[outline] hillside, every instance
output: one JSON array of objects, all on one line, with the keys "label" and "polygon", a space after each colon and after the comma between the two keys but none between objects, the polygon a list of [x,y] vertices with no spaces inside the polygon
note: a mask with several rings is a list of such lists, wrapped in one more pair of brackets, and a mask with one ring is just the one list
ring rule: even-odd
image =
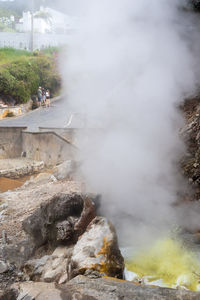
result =
[{"label": "hillside", "polygon": [[21,50],[17,50],[10,48],[0,49],[0,97],[4,102],[19,103],[26,103],[30,98],[32,96],[37,94],[37,90],[40,85],[50,90],[53,96],[59,90],[61,82],[59,74],[57,69],[54,49],[47,51],[31,53],[27,51]]}]

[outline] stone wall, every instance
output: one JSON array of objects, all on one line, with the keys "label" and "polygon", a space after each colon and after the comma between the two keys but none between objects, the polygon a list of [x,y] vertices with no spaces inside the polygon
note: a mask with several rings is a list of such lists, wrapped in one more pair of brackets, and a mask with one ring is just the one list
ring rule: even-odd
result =
[{"label": "stone wall", "polygon": [[90,141],[91,137],[99,135],[101,135],[103,131],[103,129],[99,128],[59,128],[39,127],[39,131],[41,132],[45,132],[52,131],[63,137],[69,141],[69,142],[78,147],[81,147],[81,143],[84,141],[85,144],[88,141]]},{"label": "stone wall", "polygon": [[81,131],[79,129],[69,128],[55,128],[43,127],[39,127],[39,131],[42,132],[47,132],[52,131],[56,133],[66,139],[73,144],[75,144],[76,134],[77,136],[77,131]]},{"label": "stone wall", "polygon": [[74,159],[74,155],[77,150],[77,148],[71,144],[68,140],[63,137],[52,131],[46,132],[31,132],[25,131],[22,133],[23,139],[23,151],[26,152],[26,157],[38,161],[43,161],[46,166],[52,166],[61,163],[66,160],[70,160]]},{"label": "stone wall", "polygon": [[0,127],[0,159],[9,158],[16,158],[21,156],[22,150],[22,131],[26,129],[26,127]]}]

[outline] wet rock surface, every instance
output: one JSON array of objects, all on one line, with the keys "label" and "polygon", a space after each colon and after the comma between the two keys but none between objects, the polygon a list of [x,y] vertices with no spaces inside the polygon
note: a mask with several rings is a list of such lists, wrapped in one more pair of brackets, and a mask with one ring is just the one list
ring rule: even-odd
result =
[{"label": "wet rock surface", "polygon": [[53,300],[109,300],[119,300],[123,299],[130,300],[136,299],[145,300],[189,300],[196,300],[200,299],[200,294],[188,291],[182,290],[178,290],[148,286],[136,285],[132,283],[121,280],[117,280],[112,278],[108,278],[90,279],[84,276],[79,275],[75,278],[64,285],[57,285],[53,283],[50,284],[46,283],[38,283],[28,282],[20,284],[16,284],[15,287],[19,293],[19,297],[16,299],[27,299],[21,297],[30,297],[30,299],[39,300]]}]

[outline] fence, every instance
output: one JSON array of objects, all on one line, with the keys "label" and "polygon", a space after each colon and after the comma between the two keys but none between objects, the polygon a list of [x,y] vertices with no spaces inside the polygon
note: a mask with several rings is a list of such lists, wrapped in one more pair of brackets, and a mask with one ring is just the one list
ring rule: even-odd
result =
[{"label": "fence", "polygon": [[[30,50],[31,48],[31,34],[29,33],[15,33],[1,32],[0,35],[0,48],[9,47],[16,48],[14,49]],[[70,35],[58,34],[43,34],[35,33],[34,35],[33,48],[35,51],[36,49],[40,50],[47,47],[54,46],[56,47],[66,45],[70,38]]]}]

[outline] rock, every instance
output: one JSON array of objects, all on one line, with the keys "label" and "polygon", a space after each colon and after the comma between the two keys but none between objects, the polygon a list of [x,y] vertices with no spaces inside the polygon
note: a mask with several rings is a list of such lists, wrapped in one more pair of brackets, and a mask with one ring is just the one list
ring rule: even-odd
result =
[{"label": "rock", "polygon": [[78,274],[82,274],[89,269],[94,270],[112,277],[123,278],[124,264],[124,260],[119,249],[117,240],[117,236],[113,226],[106,219],[102,217],[96,217],[90,224],[87,229],[87,231],[83,234],[74,247],[71,260],[72,268],[72,278]]},{"label": "rock", "polygon": [[23,271],[25,279],[37,281],[40,277],[43,271],[45,265],[49,257],[48,255],[45,256],[39,259],[35,259],[27,261],[23,267]]},{"label": "rock", "polygon": [[34,177],[32,175],[31,178],[29,180],[24,183],[24,187],[27,186],[33,185],[44,184],[50,182],[55,182],[58,180],[54,177],[55,176],[49,173],[39,173],[38,175]]},{"label": "rock", "polygon": [[49,173],[39,173],[37,176],[33,177],[31,177],[29,181],[27,181],[25,185],[36,184],[41,184],[46,183],[53,180],[51,178],[52,175]]},{"label": "rock", "polygon": [[0,177],[6,177],[10,178],[17,179],[24,176],[29,175],[40,172],[44,167],[44,162],[42,161],[35,161],[28,159],[23,158],[19,159],[3,159],[1,163],[0,164]]},{"label": "rock", "polygon": [[68,160],[59,165],[54,168],[54,172],[53,174],[57,180],[62,180],[68,178],[72,176],[75,170],[76,164],[75,162],[71,160]]},{"label": "rock", "polygon": [[73,250],[73,247],[58,247],[53,253],[47,262],[43,271],[43,273],[41,279],[42,280],[46,282],[51,282],[55,281],[59,283],[59,284],[64,283],[70,279],[71,263],[71,258]]},{"label": "rock", "polygon": [[9,269],[9,265],[3,261],[0,261],[0,274],[7,272]]},{"label": "rock", "polygon": [[18,295],[18,294],[17,290],[12,289],[8,290],[10,289],[6,290],[0,290],[0,300],[16,300]]},{"label": "rock", "polygon": [[63,298],[61,296],[61,291],[57,288],[55,284],[51,283],[46,283],[36,282],[38,283],[30,282],[24,282],[26,283],[16,284],[13,287],[18,290],[19,294],[17,300],[63,300]]},{"label": "rock", "polygon": [[91,278],[95,278],[105,276],[110,276],[119,278],[123,278],[124,265],[124,261],[118,246],[116,233],[112,225],[103,217],[96,217],[87,228],[86,232],[81,236],[75,246],[61,246],[55,249],[55,250],[50,256],[28,261],[24,266],[23,269],[26,279],[48,282],[55,282],[62,284],[79,274],[84,274]]},{"label": "rock", "polygon": [[62,243],[68,244],[72,244],[76,242],[79,236],[84,232],[88,225],[96,216],[93,202],[86,196],[78,194],[68,194],[60,193],[53,197],[43,204],[41,204],[40,208],[31,216],[26,219],[23,223],[23,230],[30,235],[34,242],[36,247],[40,246],[47,243],[50,245],[56,246]]},{"label": "rock", "polygon": [[0,248],[0,256],[4,257],[5,260],[9,261],[9,263],[12,263],[19,267],[22,265],[33,255],[34,251],[34,245],[31,241],[27,240],[23,240],[25,241],[21,241],[17,244],[13,245],[12,243],[10,244],[2,245]]},{"label": "rock", "polygon": [[[78,276],[66,284],[61,286],[51,283],[35,283],[31,282],[21,283],[13,286],[19,291],[20,291],[20,295],[25,295],[33,298],[28,298],[26,299],[42,300],[104,300],[117,300],[121,299],[128,300],[138,299],[143,300],[187,300],[200,300],[200,293],[182,290],[179,290],[149,286],[136,285],[134,284],[123,280],[119,280],[112,278],[103,278],[91,279],[84,276]],[[25,299],[27,298],[20,298]]]},{"label": "rock", "polygon": [[52,255],[42,257],[41,259],[35,259],[27,261],[24,265],[22,269],[24,273],[24,279],[29,280],[37,281],[52,282],[56,282],[63,283],[69,280],[69,270],[71,257],[73,249],[73,247],[59,247],[55,249],[55,250],[52,254]]}]

